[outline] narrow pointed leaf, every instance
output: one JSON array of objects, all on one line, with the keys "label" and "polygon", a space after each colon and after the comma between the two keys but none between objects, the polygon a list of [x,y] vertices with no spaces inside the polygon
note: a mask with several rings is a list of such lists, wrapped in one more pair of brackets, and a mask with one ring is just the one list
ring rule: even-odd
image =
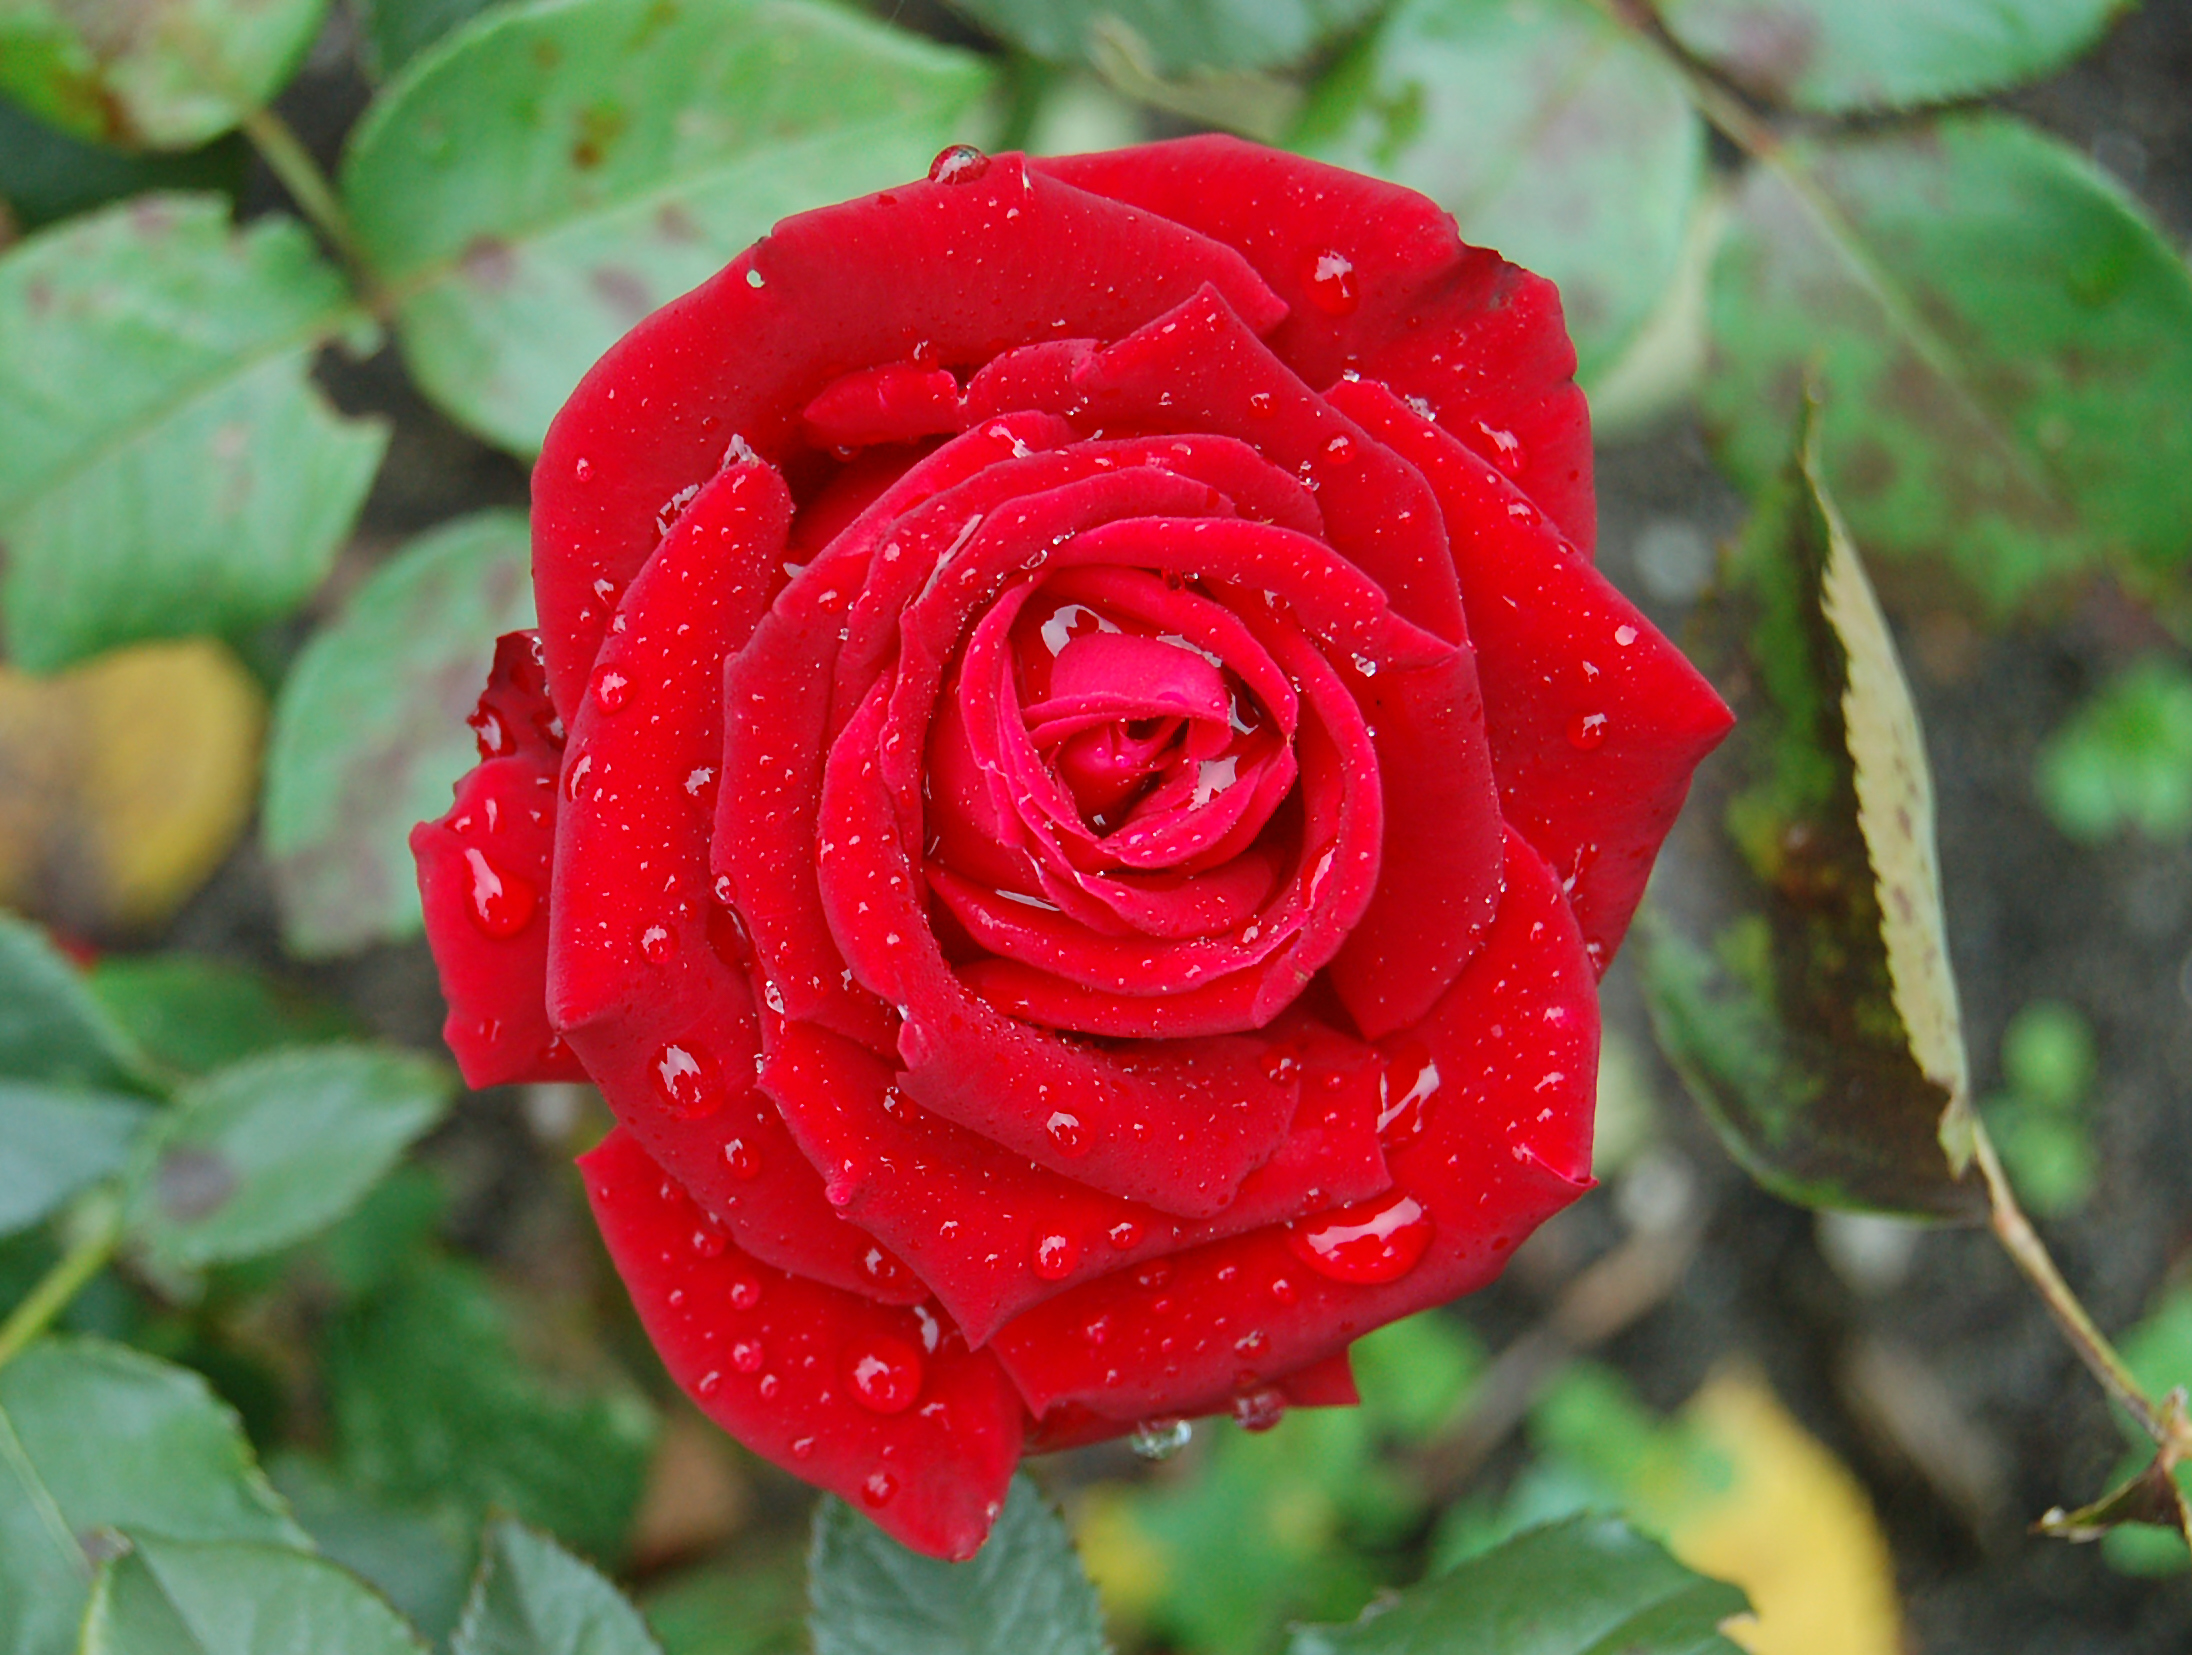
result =
[{"label": "narrow pointed leaf", "polygon": [[1702,662],[1739,715],[1734,737],[1704,772],[1661,878],[1643,955],[1648,998],[1662,1045],[1734,1154],[1769,1188],[1807,1205],[1970,1216],[1985,1210],[1977,1180],[1958,1179],[1970,1151],[1969,1086],[1954,978],[1945,947],[1929,765],[1894,645],[1852,542],[1819,481],[1820,460],[1809,423],[1801,446],[1725,562],[1721,588],[1700,622]]},{"label": "narrow pointed leaf", "polygon": [[636,1609],[600,1574],[543,1535],[507,1518],[490,1526],[481,1566],[462,1620],[452,1641],[452,1655],[661,1655],[660,1648]]}]

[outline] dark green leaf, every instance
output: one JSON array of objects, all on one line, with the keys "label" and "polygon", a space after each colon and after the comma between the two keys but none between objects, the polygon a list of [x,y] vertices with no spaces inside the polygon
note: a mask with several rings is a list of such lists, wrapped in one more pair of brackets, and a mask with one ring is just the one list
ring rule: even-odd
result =
[{"label": "dark green leaf", "polygon": [[156,190],[213,191],[234,198],[241,192],[249,164],[249,148],[234,135],[197,150],[175,155],[133,155],[78,140],[23,112],[15,103],[0,98],[0,192],[21,227],[29,230],[128,196]]},{"label": "dark green leaf", "polygon": [[415,933],[422,924],[415,869],[406,840],[412,825],[447,810],[452,786],[477,759],[473,738],[464,722],[486,679],[497,635],[534,624],[526,519],[515,512],[487,512],[447,524],[421,537],[376,570],[355,592],[338,618],[312,638],[294,662],[275,708],[268,752],[262,832],[272,864],[287,942],[300,955],[324,956]]},{"label": "dark green leaf", "polygon": [[328,0],[146,0],[122,13],[89,4],[43,4],[36,0],[13,0],[0,11],[0,87],[36,114],[81,137],[132,147],[189,148],[232,128],[281,89],[320,29]]},{"label": "dark green leaf", "polygon": [[2149,572],[2181,566],[2192,542],[2192,271],[2129,200],[2072,150],[2010,118],[1978,114],[1862,138],[1797,142],[1749,174],[1713,271],[1709,306],[1716,363],[1701,392],[1723,459],[1746,487],[1761,488],[1778,470],[1806,371],[1815,372],[1826,397],[1820,441],[1825,476],[1858,539],[1877,556],[1943,558],[1969,587],[1998,606],[2113,557]]},{"label": "dark green leaf", "polygon": [[2092,43],[2115,15],[2130,8],[2131,0],[1756,0],[1658,0],[1658,14],[1676,39],[1760,97],[1807,110],[1828,112],[1899,107],[1968,97],[2040,77],[2062,66]]},{"label": "dark green leaf", "polygon": [[489,1527],[479,1572],[452,1645],[452,1655],[662,1655],[640,1614],[601,1575],[546,1537],[504,1518]]},{"label": "dark green leaf", "polygon": [[1097,1600],[1058,1518],[1023,1474],[1015,1478],[1005,1507],[983,1549],[969,1563],[944,1563],[907,1551],[840,1500],[829,1498],[817,1509],[809,1570],[814,1655],[1104,1655]]},{"label": "dark green leaf", "polygon": [[193,1542],[137,1537],[130,1551],[103,1566],[85,1619],[79,1655],[289,1655],[325,1651],[332,1655],[426,1655],[426,1646],[385,1601],[337,1565],[301,1551],[244,1542]]},{"label": "dark green leaf", "polygon": [[2104,840],[2131,826],[2156,842],[2180,842],[2192,833],[2192,675],[2179,660],[2157,656],[2141,660],[2108,683],[2051,736],[2041,751],[2036,777],[2040,797],[2057,826],[2072,838],[2089,842]]},{"label": "dark green leaf", "polygon": [[7,1655],[63,1655],[71,1649],[93,1570],[83,1544],[106,1528],[195,1539],[241,1539],[296,1546],[306,1543],[254,1466],[235,1417],[195,1374],[100,1340],[63,1338],[35,1344],[0,1371],[0,1651]]},{"label": "dark green leaf", "polygon": [[0,1080],[0,1236],[39,1222],[83,1188],[119,1170],[127,1162],[132,1142],[151,1111],[142,1101],[120,1096],[77,1092]]},{"label": "dark green leaf", "polygon": [[1693,1574],[1614,1517],[1581,1516],[1525,1533],[1375,1608],[1353,1626],[1297,1628],[1288,1655],[1440,1655],[1479,1650],[1500,1655],[1736,1655],[1736,1647],[1718,1632],[1719,1623],[1749,1607],[1741,1590]]},{"label": "dark green leaf", "polygon": [[335,1040],[355,1031],[339,1009],[315,1000],[248,967],[203,955],[179,953],[105,957],[86,977],[91,991],[154,1061],[185,1074],[199,1074],[246,1057],[287,1046]]},{"label": "dark green leaf", "polygon": [[1605,369],[1642,326],[1673,277],[1704,172],[1705,134],[1677,76],[1657,53],[1588,0],[1533,0],[1497,7],[1472,0],[1403,0],[1317,89],[1296,144],[1321,158],[1388,177],[1424,192],[1455,213],[1462,235],[1556,281],[1585,379]]},{"label": "dark green leaf", "polygon": [[667,1655],[803,1655],[808,1646],[803,1624],[805,1603],[804,1562],[797,1550],[788,1548],[783,1553],[737,1567],[712,1567],[690,1572],[648,1592],[642,1600],[646,1615]]},{"label": "dark green leaf", "polygon": [[129,1229],[164,1270],[187,1270],[270,1251],[315,1233],[351,1209],[393,1165],[410,1143],[439,1119],[456,1088],[453,1078],[441,1064],[383,1048],[332,1045],[280,1051],[241,1061],[183,1089],[149,1144],[148,1167],[134,1194]]},{"label": "dark green leaf", "polygon": [[1162,74],[1183,74],[1202,69],[1233,70],[1287,65],[1306,57],[1317,45],[1356,26],[1375,12],[1378,0],[950,0],[954,6],[995,35],[1038,57],[1057,63],[1090,57],[1093,33],[1105,29],[1130,31],[1154,68]]},{"label": "dark green leaf", "polygon": [[377,79],[390,77],[430,45],[486,8],[496,0],[361,0],[357,8],[362,29],[360,49],[367,72]]},{"label": "dark green leaf", "polygon": [[644,1484],[654,1432],[653,1416],[636,1396],[621,1388],[586,1394],[552,1384],[521,1361],[512,1346],[507,1317],[478,1271],[450,1260],[416,1263],[385,1291],[345,1313],[329,1339],[324,1365],[339,1463],[360,1483],[401,1504],[460,1503],[478,1519],[498,1505],[586,1553],[607,1560],[619,1556]]},{"label": "dark green leaf", "polygon": [[464,424],[521,453],[536,450],[550,418],[601,351],[648,313],[712,275],[781,216],[920,175],[946,142],[980,136],[992,73],[980,59],[806,0],[540,0],[482,15],[413,61],[352,134],[341,182],[368,259],[397,298],[398,337],[421,388]]},{"label": "dark green leaf", "polygon": [[455,1628],[464,1602],[477,1540],[467,1519],[452,1510],[429,1512],[392,1506],[351,1484],[329,1465],[294,1452],[269,1462],[269,1476],[321,1553],[379,1590],[423,1635],[438,1642]]},{"label": "dark green leaf", "polygon": [[323,578],[371,483],[387,436],[380,423],[337,417],[306,378],[317,347],[359,320],[347,291],[297,222],[273,216],[232,232],[221,198],[151,195],[34,235],[0,259],[0,536],[9,547],[4,587],[8,649],[17,666],[45,672],[118,643],[144,638],[245,631],[294,608]]},{"label": "dark green leaf", "polygon": [[1739,1161],[1770,1188],[1806,1205],[1975,1216],[1985,1207],[1976,1180],[1958,1180],[1971,1144],[1967,1068],[1956,993],[1943,933],[1930,771],[1900,661],[1855,549],[1821,486],[1809,426],[1797,457],[1765,495],[1723,568],[1721,592],[1700,613],[1697,654],[1739,716],[1733,737],[1705,769],[1671,847],[1642,939],[1646,992],[1662,1046]]},{"label": "dark green leaf", "polygon": [[97,1086],[143,1080],[144,1057],[86,986],[83,978],[37,926],[0,911],[0,1075],[82,1086]]}]

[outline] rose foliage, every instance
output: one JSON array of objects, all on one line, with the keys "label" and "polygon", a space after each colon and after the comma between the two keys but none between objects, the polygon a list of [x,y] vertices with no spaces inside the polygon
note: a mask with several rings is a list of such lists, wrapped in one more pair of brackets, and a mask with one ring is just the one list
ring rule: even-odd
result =
[{"label": "rose foliage", "polygon": [[1728,728],[1727,710],[1676,651],[1594,570],[1588,422],[1553,286],[1457,239],[1448,215],[1412,192],[1226,138],[1046,161],[947,150],[927,181],[796,217],[616,345],[561,411],[533,475],[538,633],[505,637],[475,720],[483,760],[413,841],[456,1054],[472,1084],[590,1077],[621,1123],[582,1163],[602,1232],[670,1372],[708,1415],[765,1458],[853,1499],[912,1548],[958,1558],[981,1545],[1020,1454],[1226,1409],[1253,1427],[1297,1406],[1351,1402],[1350,1340],[1489,1281],[1519,1239],[1588,1186],[1599,973],[1618,944],[1694,766]]}]

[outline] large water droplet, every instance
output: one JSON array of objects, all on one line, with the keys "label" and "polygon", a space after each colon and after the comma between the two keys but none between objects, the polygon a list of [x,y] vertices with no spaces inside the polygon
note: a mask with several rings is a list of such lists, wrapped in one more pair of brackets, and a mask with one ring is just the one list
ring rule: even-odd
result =
[{"label": "large water droplet", "polygon": [[732,1364],[740,1373],[753,1373],[759,1370],[764,1359],[764,1348],[759,1340],[745,1339],[733,1343],[730,1353]]},{"label": "large water droplet", "polygon": [[943,149],[934,159],[927,175],[930,181],[948,185],[972,182],[985,174],[991,165],[990,158],[978,148],[969,144],[956,144]]},{"label": "large water droplet", "polygon": [[667,1044],[656,1051],[651,1067],[658,1096],[675,1114],[688,1121],[712,1114],[728,1100],[711,1053],[694,1041]]},{"label": "large water droplet", "polygon": [[1302,278],[1312,305],[1327,315],[1337,317],[1349,315],[1358,308],[1360,298],[1352,261],[1335,250],[1319,250],[1307,255],[1303,263]]},{"label": "large water droplet", "polygon": [[612,667],[604,667],[595,677],[592,688],[593,700],[604,714],[614,714],[626,706],[629,696],[630,682],[627,676]]},{"label": "large water droplet", "polygon": [[666,964],[675,955],[677,948],[675,936],[666,927],[658,924],[645,928],[640,935],[641,952],[647,961],[656,965]]},{"label": "large water droplet", "polygon": [[1113,1225],[1107,1233],[1111,1245],[1116,1249],[1122,1251],[1130,1250],[1139,1245],[1143,1236],[1142,1226],[1134,1220],[1128,1219]]},{"label": "large water droplet", "polygon": [[567,799],[577,803],[584,795],[585,785],[593,764],[592,755],[580,751],[571,760],[564,776],[564,791]]},{"label": "large water droplet", "polygon": [[517,741],[498,712],[483,702],[466,719],[467,725],[474,731],[478,753],[482,760],[513,756],[517,750]]},{"label": "large water droplet", "polygon": [[1281,1422],[1287,1410],[1287,1398],[1278,1387],[1262,1387],[1238,1396],[1234,1399],[1232,1410],[1235,1421],[1244,1430],[1258,1433],[1269,1431]]},{"label": "large water droplet", "polygon": [[874,1335],[857,1342],[845,1353],[844,1370],[855,1400],[870,1411],[886,1415],[901,1413],[912,1406],[919,1396],[924,1374],[923,1357],[910,1343],[885,1335]]},{"label": "large water droplet", "polygon": [[1570,745],[1581,751],[1595,750],[1604,743],[1609,719],[1605,713],[1590,713],[1577,716],[1571,723],[1567,735]]},{"label": "large water droplet", "polygon": [[1306,1264],[1331,1279],[1354,1285],[1397,1281],[1416,1265],[1428,1246],[1435,1229],[1434,1221],[1414,1197],[1398,1190],[1376,1200],[1334,1210],[1286,1231],[1289,1248]]},{"label": "large water droplet", "polygon": [[752,1278],[741,1276],[733,1281],[728,1295],[732,1308],[743,1311],[753,1309],[758,1305],[761,1295],[760,1283]]},{"label": "large water droplet", "polygon": [[526,927],[537,906],[537,893],[529,881],[495,867],[478,849],[467,848],[463,854],[471,874],[469,910],[476,926],[490,938],[503,939],[513,936]]},{"label": "large water droplet", "polygon": [[1047,1280],[1060,1280],[1070,1274],[1078,1262],[1080,1249],[1070,1236],[1055,1233],[1040,1236],[1034,1244],[1034,1267],[1038,1275]]},{"label": "large water droplet", "polygon": [[1069,1156],[1077,1156],[1085,1151],[1086,1141],[1081,1121],[1070,1112],[1058,1111],[1051,1114],[1046,1123],[1046,1130],[1061,1152]]},{"label": "large water droplet", "polygon": [[1140,1421],[1128,1438],[1130,1448],[1140,1458],[1152,1462],[1170,1459],[1186,1447],[1192,1437],[1192,1424],[1179,1417],[1165,1416]]},{"label": "large water droplet", "polygon": [[1493,427],[1479,419],[1476,426],[1491,445],[1494,462],[1500,471],[1509,476],[1517,475],[1524,469],[1525,457],[1523,446],[1518,437],[1510,430]]},{"label": "large water droplet", "polygon": [[1381,1142],[1395,1147],[1413,1141],[1424,1129],[1428,1104],[1441,1085],[1441,1074],[1428,1049],[1420,1041],[1407,1039],[1387,1058],[1380,1079],[1380,1112],[1377,1125]]}]

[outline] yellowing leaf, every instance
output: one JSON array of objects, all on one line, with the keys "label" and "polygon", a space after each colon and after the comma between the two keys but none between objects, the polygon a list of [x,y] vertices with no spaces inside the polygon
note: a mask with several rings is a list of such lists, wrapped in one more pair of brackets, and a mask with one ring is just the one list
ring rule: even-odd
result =
[{"label": "yellowing leaf", "polygon": [[1744,1373],[1724,1373],[1711,1379],[1690,1402],[1685,1414],[1698,1433],[1733,1469],[1733,1478],[1719,1498],[1688,1505],[1667,1530],[1668,1548],[1687,1566],[1745,1589],[1756,1615],[1733,1620],[1723,1630],[1753,1655],[1900,1655],[1902,1646],[1891,1556],[1867,1497],[1852,1473],[1791,1417],[1761,1379]]},{"label": "yellowing leaf", "polygon": [[262,692],[226,649],[206,639],[127,647],[54,677],[34,678],[0,666],[0,856],[0,901],[88,930],[147,927],[161,923],[195,892],[229,851],[250,815],[266,714]]}]

